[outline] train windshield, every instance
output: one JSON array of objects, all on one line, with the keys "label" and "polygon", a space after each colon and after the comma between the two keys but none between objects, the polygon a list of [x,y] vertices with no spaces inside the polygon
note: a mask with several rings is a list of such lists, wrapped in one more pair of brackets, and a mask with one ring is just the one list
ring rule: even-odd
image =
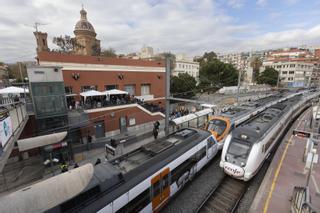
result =
[{"label": "train windshield", "polygon": [[207,130],[213,131],[217,133],[218,136],[222,135],[224,132],[227,126],[227,123],[225,121],[221,120],[220,120],[214,119],[216,120],[210,120],[208,126]]},{"label": "train windshield", "polygon": [[245,143],[241,143],[233,141],[232,141],[229,146],[228,151],[227,150],[228,154],[234,155],[232,156],[235,158],[240,157],[238,158],[246,159],[249,154],[250,148],[250,146],[249,145]]}]

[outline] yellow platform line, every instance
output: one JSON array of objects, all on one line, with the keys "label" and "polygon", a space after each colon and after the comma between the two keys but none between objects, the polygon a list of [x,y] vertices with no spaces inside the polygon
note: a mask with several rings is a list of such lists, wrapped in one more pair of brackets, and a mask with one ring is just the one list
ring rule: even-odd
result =
[{"label": "yellow platform line", "polygon": [[272,183],[267,199],[265,203],[263,212],[266,213],[267,213],[267,212],[272,195],[274,190],[279,173],[285,157],[289,146],[291,143],[291,142],[293,135],[292,135],[289,140],[282,155],[280,162],[278,165],[277,169],[274,176]]}]

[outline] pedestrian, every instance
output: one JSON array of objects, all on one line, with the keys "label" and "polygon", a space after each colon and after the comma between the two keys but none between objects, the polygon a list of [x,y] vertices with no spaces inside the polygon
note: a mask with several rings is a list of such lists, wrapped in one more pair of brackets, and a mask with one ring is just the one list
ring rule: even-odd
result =
[{"label": "pedestrian", "polygon": [[101,163],[101,159],[99,158],[98,157],[95,163],[95,165],[97,165]]},{"label": "pedestrian", "polygon": [[74,168],[78,168],[80,166],[76,163],[75,162]]},{"label": "pedestrian", "polygon": [[60,165],[61,173],[67,172],[68,170],[68,165],[64,162],[63,161]]},{"label": "pedestrian", "polygon": [[155,141],[157,139],[158,133],[158,131],[155,127],[153,130],[153,134]]},{"label": "pedestrian", "polygon": [[88,132],[87,141],[87,143],[91,143],[92,141],[92,135],[91,137],[90,132]]},{"label": "pedestrian", "polygon": [[154,124],[154,128],[158,130],[159,130],[160,123],[158,122],[160,121],[156,121]]}]

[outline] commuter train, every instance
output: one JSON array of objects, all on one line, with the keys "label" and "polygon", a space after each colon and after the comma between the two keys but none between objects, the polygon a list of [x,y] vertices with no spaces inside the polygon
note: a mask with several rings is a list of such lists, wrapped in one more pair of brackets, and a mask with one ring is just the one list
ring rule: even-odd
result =
[{"label": "commuter train", "polygon": [[221,149],[222,149],[224,142],[227,136],[234,128],[234,123],[232,119],[227,117],[221,116],[210,116],[208,121],[205,127],[205,129],[211,132],[211,133],[216,139],[218,143],[218,148]]},{"label": "commuter train", "polygon": [[271,106],[263,111],[254,116],[237,127],[232,133],[227,136],[222,152],[220,164],[225,173],[235,178],[247,181],[249,180],[258,172],[264,161],[268,156],[287,129],[294,120],[307,106],[306,102],[314,96],[305,97],[300,94],[295,96],[290,96],[290,98],[285,98],[280,102]]},{"label": "commuter train", "polygon": [[48,179],[3,197],[0,200],[0,209],[4,212],[100,212],[150,212],[159,211],[169,200],[174,195],[198,172],[215,156],[218,151],[218,144],[214,137],[207,131],[190,128],[186,128],[176,132],[168,136],[145,145],[138,149],[110,161],[106,161],[94,166],[92,164],[88,164]]}]

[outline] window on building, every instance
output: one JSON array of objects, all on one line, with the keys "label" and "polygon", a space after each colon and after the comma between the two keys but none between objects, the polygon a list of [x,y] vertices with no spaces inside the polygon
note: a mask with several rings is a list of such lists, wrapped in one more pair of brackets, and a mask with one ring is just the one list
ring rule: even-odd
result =
[{"label": "window on building", "polygon": [[289,74],[294,74],[294,71],[289,71]]},{"label": "window on building", "polygon": [[65,89],[65,93],[68,94],[72,94],[72,86],[66,86]]},{"label": "window on building", "polygon": [[118,85],[105,85],[105,90],[107,90],[118,89]]},{"label": "window on building", "polygon": [[151,86],[150,84],[141,84],[141,93],[142,97],[144,95],[150,95],[150,94],[151,88],[150,90]]},{"label": "window on building", "polygon": [[287,71],[283,71],[282,74],[285,74],[283,75],[287,74]]},{"label": "window on building", "polygon": [[86,85],[85,86],[81,86],[81,92],[83,92],[91,90],[97,90],[97,86],[95,85],[90,85],[92,86]]},{"label": "window on building", "polygon": [[281,68],[281,65],[277,65],[277,68]]},{"label": "window on building", "polygon": [[290,67],[295,67],[295,64],[290,64]]},{"label": "window on building", "polygon": [[135,84],[129,84],[131,85],[126,85],[124,86],[124,90],[130,94],[131,95],[135,95]]}]

